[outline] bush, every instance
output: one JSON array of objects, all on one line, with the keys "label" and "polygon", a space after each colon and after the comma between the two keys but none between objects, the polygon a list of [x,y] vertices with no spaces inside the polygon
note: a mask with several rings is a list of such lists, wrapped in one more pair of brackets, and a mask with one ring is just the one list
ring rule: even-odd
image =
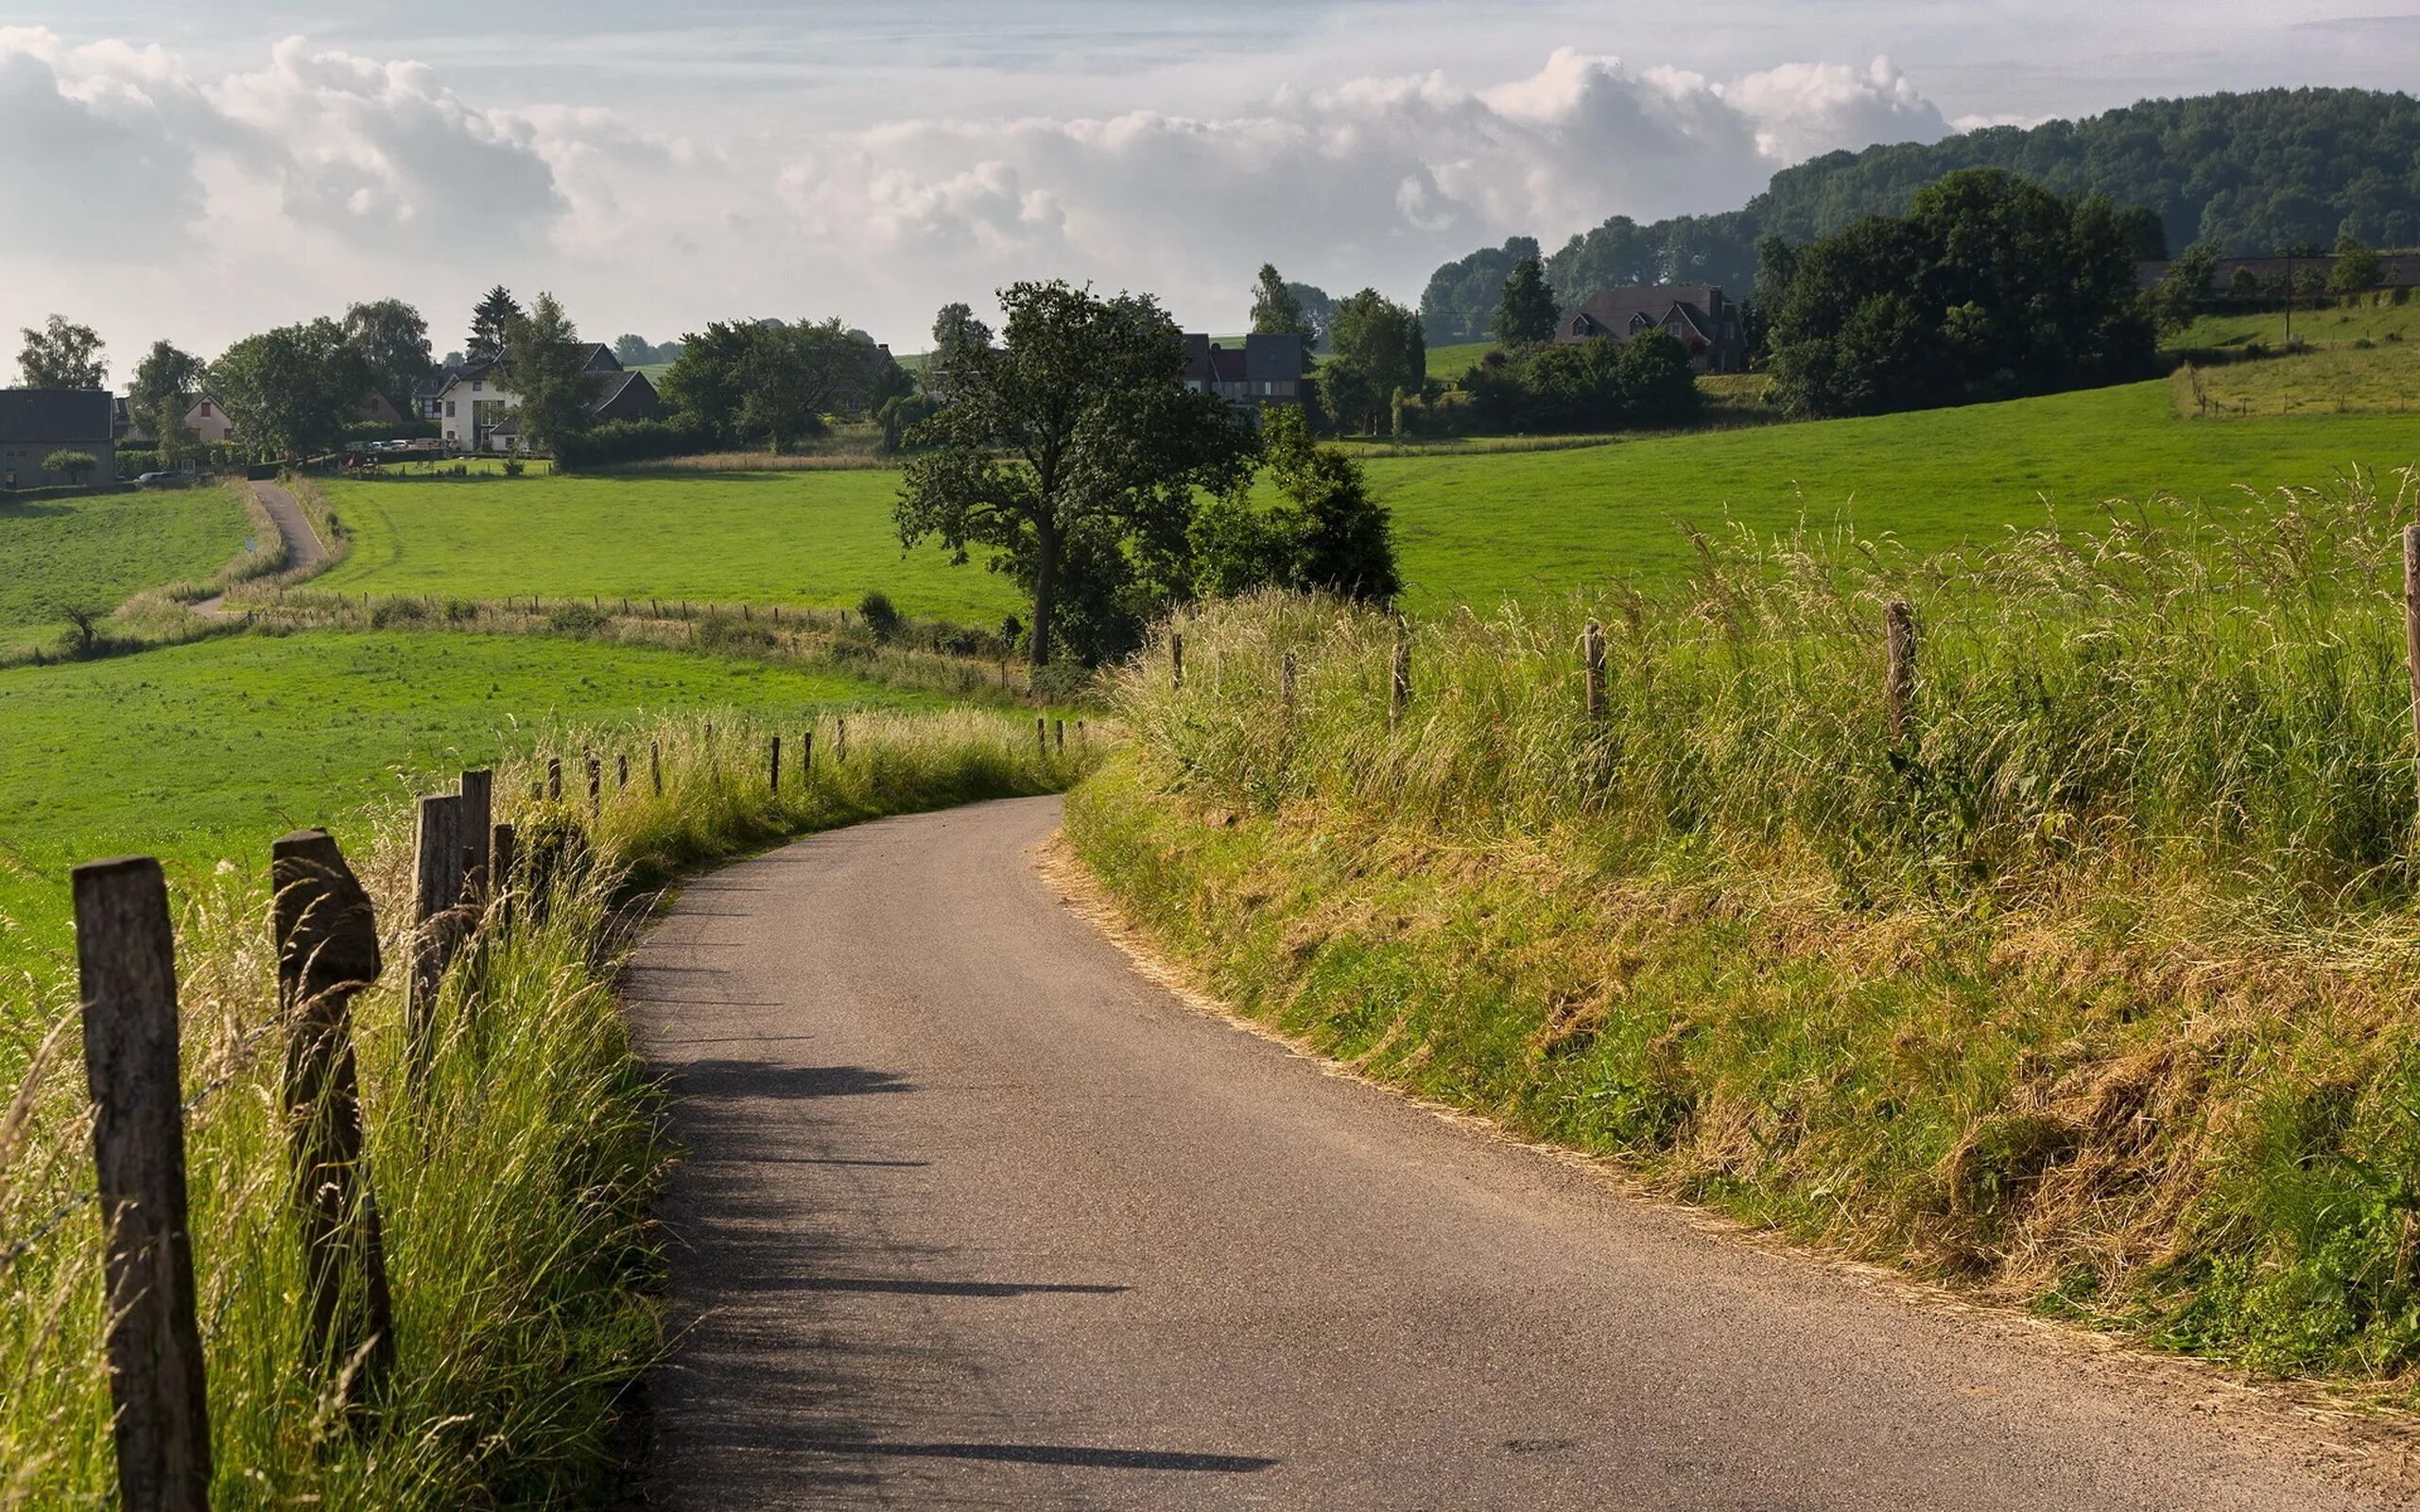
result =
[{"label": "bush", "polygon": [[1055,662],[1034,669],[1029,678],[1030,690],[1033,695],[1061,703],[1077,703],[1088,701],[1095,696],[1098,685],[1096,674],[1077,662]]},{"label": "bush", "polygon": [[160,459],[156,451],[122,448],[116,451],[114,459],[117,476],[121,478],[132,478],[147,472],[160,470]]},{"label": "bush", "polygon": [[550,627],[557,632],[583,637],[594,635],[607,624],[607,617],[597,610],[590,606],[572,604],[558,609],[550,613],[548,620]]},{"label": "bush", "polygon": [[885,593],[875,591],[868,593],[860,600],[858,610],[868,628],[878,641],[887,643],[897,638],[905,620]]},{"label": "bush", "polygon": [[1699,419],[1703,404],[1686,350],[1673,337],[1658,330],[1622,341],[1601,340],[1537,345],[1514,354],[1493,352],[1463,378],[1463,389],[1470,394],[1470,433],[1555,433],[1677,428]]},{"label": "bush", "polygon": [[526,472],[526,463],[520,456],[507,456],[501,464],[502,473],[509,477],[519,477]]},{"label": "bush", "polygon": [[392,421],[354,421],[344,426],[341,438],[350,445],[391,439],[437,438],[441,433],[437,421],[407,418]]},{"label": "bush", "polygon": [[703,453],[715,449],[714,436],[701,427],[659,420],[610,422],[574,437],[566,437],[557,445],[555,461],[558,471],[574,471]]}]

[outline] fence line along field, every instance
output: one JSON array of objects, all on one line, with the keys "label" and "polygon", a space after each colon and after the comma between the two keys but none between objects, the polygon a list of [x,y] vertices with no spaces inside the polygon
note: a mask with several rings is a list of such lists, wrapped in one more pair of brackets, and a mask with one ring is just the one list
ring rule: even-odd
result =
[{"label": "fence line along field", "polygon": [[[2357,466],[2389,470],[2415,459],[2409,424],[2390,415],[2301,416],[2207,424],[2177,416],[2169,386],[2163,381],[1991,405],[1631,440],[1573,450],[1369,457],[1373,491],[1392,509],[1410,609],[1424,612],[1599,582],[1610,575],[1669,580],[1695,556],[1683,521],[1714,531],[1730,520],[1770,535],[1805,517],[1932,550],[1996,540],[2006,528],[2091,518],[2102,500],[2165,491],[2208,500],[2238,489],[2319,483]],[[989,627],[1023,608],[1011,583],[977,566],[953,568],[936,544],[902,553],[890,520],[896,472],[858,471],[694,476],[655,473],[337,484],[329,491],[357,543],[351,558],[321,581],[332,590],[493,598],[529,593],[846,605],[878,589],[909,613]]]},{"label": "fence line along field", "polygon": [[[1055,790],[1086,770],[1089,753],[1044,748],[1017,717],[959,713],[802,716],[772,723],[729,709],[628,726],[550,726],[494,774],[464,772],[460,798],[422,797],[423,815],[478,799],[510,830],[486,831],[470,861],[387,810],[278,841],[279,894],[264,863],[223,868],[180,882],[143,860],[84,868],[76,882],[84,983],[43,993],[26,1053],[5,1061],[9,1113],[0,1134],[0,1506],[259,1504],[406,1510],[593,1503],[608,1493],[630,1443],[628,1385],[660,1352],[657,1236],[646,1217],[665,1161],[656,1094],[631,1052],[611,983],[627,938],[632,884],[747,846],[884,813]],[[818,752],[769,782],[770,741],[786,733]],[[98,1130],[69,1033],[82,1019]],[[549,775],[594,758],[598,780],[556,787]],[[244,849],[261,856],[281,826],[268,825]],[[145,1198],[130,1215],[111,1196]]]},{"label": "fence line along field", "polygon": [[2420,1156],[2420,1036],[2409,964],[2420,951],[2414,695],[2420,609],[2404,603],[2420,489],[2409,473],[2385,486],[2302,491],[2220,510],[2149,500],[2087,536],[2036,533],[1950,560],[1824,536],[1710,541],[1703,570],[1673,589],[1608,590],[1406,625],[1340,605],[1279,598],[1203,609],[1165,647],[1120,677],[1132,753],[1070,800],[1070,835],[1112,890],[1232,1003],[1388,1082],[1489,1114],[1521,1134],[1627,1158],[1667,1189],[1813,1240],[2264,1370],[2356,1380],[2406,1403],[2420,1374],[2420,1278],[2411,1269],[2409,1173]]},{"label": "fence line along field", "polygon": [[944,699],[788,665],[551,637],[317,631],[283,636],[241,635],[91,662],[0,670],[10,758],[0,769],[0,971],[19,972],[56,959],[64,938],[66,866],[100,853],[140,850],[165,857],[180,886],[224,858],[250,868],[279,829],[376,800],[400,801],[422,773],[495,759],[552,717],[618,723],[668,708],[720,705],[781,715],[828,709],[942,707]]}]

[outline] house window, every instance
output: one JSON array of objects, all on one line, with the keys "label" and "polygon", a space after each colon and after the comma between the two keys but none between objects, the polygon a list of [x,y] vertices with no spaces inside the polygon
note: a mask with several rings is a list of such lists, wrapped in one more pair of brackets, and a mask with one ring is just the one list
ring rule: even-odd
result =
[{"label": "house window", "polygon": [[482,381],[475,381],[472,386],[473,391],[476,392],[482,390],[483,387]]},{"label": "house window", "polygon": [[444,402],[444,414],[446,418],[454,418],[456,414],[456,401],[449,400]]}]

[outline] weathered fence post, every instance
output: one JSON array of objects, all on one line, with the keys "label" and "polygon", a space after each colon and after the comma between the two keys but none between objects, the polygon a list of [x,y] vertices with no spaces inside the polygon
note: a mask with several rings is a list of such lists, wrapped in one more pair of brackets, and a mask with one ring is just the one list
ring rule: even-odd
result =
[{"label": "weathered fence post", "polygon": [[1169,640],[1170,649],[1171,689],[1181,691],[1184,685],[1184,636],[1181,629],[1171,629]]},{"label": "weathered fence post", "polygon": [[562,796],[562,765],[560,757],[549,756],[547,765],[546,787],[546,800],[550,803],[560,802]]},{"label": "weathered fence post", "polygon": [[815,732],[811,725],[802,735],[800,766],[802,785],[811,782],[813,766]]},{"label": "weathered fence post", "polygon": [[515,828],[510,822],[499,822],[492,825],[490,849],[491,860],[491,899],[498,901],[494,925],[500,935],[510,935],[514,912],[514,876],[517,838]]},{"label": "weathered fence post", "polygon": [[1913,695],[1916,657],[1916,639],[1911,609],[1906,601],[1894,599],[1886,606],[1885,620],[1887,648],[1886,695],[1890,741],[1895,747],[1903,743]]},{"label": "weathered fence post", "polygon": [[1053,719],[1053,743],[1056,753],[1064,756],[1066,730],[1064,719]]},{"label": "weathered fence post", "polygon": [[211,1476],[210,1438],[187,1209],[174,947],[164,872],[151,858],[123,858],[77,867],[72,879],[88,1087],[95,1105],[94,1148],[104,1238],[105,1312],[120,1504],[130,1512],[206,1512]]},{"label": "weathered fence post", "polygon": [[778,796],[780,788],[781,764],[781,735],[775,732],[770,739],[769,779],[769,789]]},{"label": "weathered fence post", "polygon": [[602,781],[602,760],[591,752],[583,752],[588,785],[589,806],[592,816],[601,815]]},{"label": "weathered fence post", "polygon": [[483,903],[492,872],[491,833],[493,813],[493,773],[492,769],[464,770],[460,780],[463,838],[471,855],[467,865],[474,902]]},{"label": "weathered fence post", "polygon": [[[303,1245],[307,1366],[321,1386],[333,1385],[349,1414],[380,1396],[394,1358],[392,1310],[384,1263],[382,1231],[373,1192],[360,1165],[363,1131],[350,1022],[351,1000],[379,975],[383,966],[371,900],[324,830],[291,833],[273,844],[271,872],[279,957],[280,1008],[287,1034],[284,1099]],[[491,855],[493,842],[482,826],[478,850]]]},{"label": "weathered fence post", "polygon": [[1088,742],[1085,722],[1080,717],[1076,723],[1077,737],[1080,749],[1088,747]]},{"label": "weathered fence post", "polygon": [[847,751],[847,724],[845,718],[837,718],[836,723],[835,758],[836,764],[845,763]]},{"label": "weathered fence post", "polygon": [[1035,722],[1035,728],[1038,756],[1046,760],[1048,753],[1048,747],[1046,725],[1046,716],[1037,714]]},{"label": "weathered fence post", "polygon": [[458,910],[463,892],[462,799],[450,794],[421,797],[416,808],[415,866],[411,971],[406,990],[406,1038],[409,1073],[418,1081],[433,1066],[437,998],[444,971],[451,959],[458,934]]},{"label": "weathered fence post", "polygon": [[1284,712],[1289,716],[1294,713],[1297,692],[1297,662],[1295,652],[1288,650],[1283,654],[1280,667],[1281,699]]},{"label": "weathered fence post", "polygon": [[1390,713],[1391,723],[1400,721],[1407,711],[1411,698],[1411,655],[1410,635],[1408,623],[1399,617],[1396,622],[1392,660]]},{"label": "weathered fence post", "polygon": [[660,741],[650,741],[650,771],[654,796],[662,797],[664,789]]},{"label": "weathered fence post", "polygon": [[1599,622],[1592,618],[1586,622],[1583,632],[1584,704],[1587,718],[1592,723],[1601,723],[1606,715],[1605,663],[1605,643],[1603,629]]},{"label": "weathered fence post", "polygon": [[630,781],[628,753],[616,751],[616,795],[627,791]]}]

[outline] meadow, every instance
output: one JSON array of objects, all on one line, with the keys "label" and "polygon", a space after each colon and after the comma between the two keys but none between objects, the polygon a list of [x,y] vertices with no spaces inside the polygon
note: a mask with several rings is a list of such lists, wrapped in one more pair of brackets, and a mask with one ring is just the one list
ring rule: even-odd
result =
[{"label": "meadow", "polygon": [[[2011,527],[2092,519],[2104,500],[2165,492],[2215,501],[2246,488],[2318,484],[2354,468],[2394,469],[2420,459],[2409,424],[2386,415],[2256,417],[2216,425],[2179,418],[2166,380],[2003,404],[1855,420],[1755,427],[1550,450],[1370,455],[1372,488],[1393,511],[1409,609],[1424,613],[1627,576],[1669,581],[1695,558],[1689,530],[1778,532],[1803,519],[1893,538],[1926,551],[1993,541]],[[882,470],[739,475],[635,474],[330,485],[331,498],[357,540],[353,557],[321,581],[328,589],[487,597],[524,593],[845,605],[878,588],[911,614],[992,626],[1021,607],[1010,583],[981,566],[952,567],[938,545],[902,553],[890,523],[897,474]]]},{"label": "meadow", "polygon": [[7,709],[7,760],[0,763],[0,970],[54,970],[64,940],[66,868],[105,854],[156,853],[187,883],[223,862],[256,870],[271,840],[286,830],[406,800],[436,771],[490,763],[553,721],[623,725],[671,709],[722,705],[771,719],[802,719],[821,710],[943,708],[947,700],[778,663],[542,636],[315,632],[228,636],[103,661],[0,670],[0,706]]},{"label": "meadow", "polygon": [[2260,359],[2206,366],[2185,363],[2171,376],[2171,392],[2179,414],[2226,421],[2246,416],[2356,414],[2409,414],[2420,402],[2420,344],[2397,338],[2382,343],[2323,345]]},{"label": "meadow", "polygon": [[142,590],[212,577],[245,551],[251,531],[242,507],[221,488],[135,490],[18,501],[0,493],[0,650],[53,643],[65,627],[68,608],[105,612]]},{"label": "meadow", "polygon": [[[2295,340],[2316,346],[2348,345],[2358,340],[2420,339],[2420,302],[2393,303],[2364,300],[2324,308],[2296,306],[2291,317]],[[2172,351],[2188,352],[2242,347],[2256,343],[2275,350],[2285,346],[2286,314],[2282,307],[2257,312],[2222,311],[2202,315],[2182,331],[2167,338],[2164,344]]]}]

